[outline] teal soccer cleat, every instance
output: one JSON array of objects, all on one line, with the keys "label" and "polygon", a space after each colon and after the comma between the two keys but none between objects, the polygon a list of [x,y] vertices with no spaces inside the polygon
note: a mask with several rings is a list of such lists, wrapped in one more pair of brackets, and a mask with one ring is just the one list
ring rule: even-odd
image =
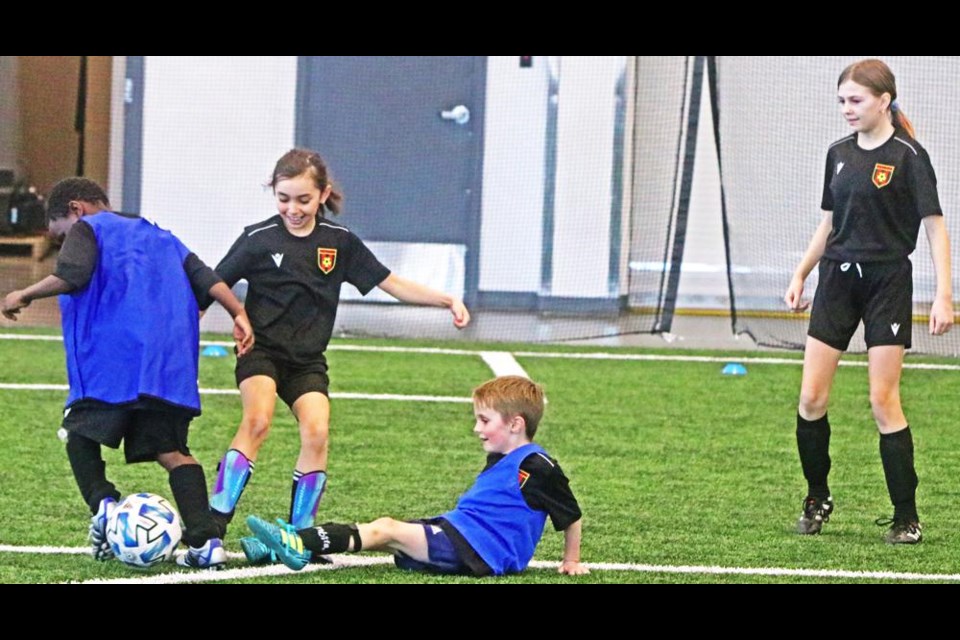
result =
[{"label": "teal soccer cleat", "polygon": [[252,565],[262,565],[277,564],[279,560],[274,552],[256,537],[250,536],[240,538],[240,544],[248,562]]},{"label": "teal soccer cleat", "polygon": [[281,562],[289,568],[295,570],[302,570],[311,561],[311,552],[304,547],[302,538],[297,534],[293,526],[278,517],[277,522],[279,526],[269,523],[251,514],[247,519],[248,526],[258,540],[271,550]]}]

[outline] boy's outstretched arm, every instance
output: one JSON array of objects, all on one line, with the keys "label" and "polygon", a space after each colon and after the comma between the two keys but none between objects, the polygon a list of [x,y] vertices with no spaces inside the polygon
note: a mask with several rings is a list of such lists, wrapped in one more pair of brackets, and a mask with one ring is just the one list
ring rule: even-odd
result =
[{"label": "boy's outstretched arm", "polygon": [[40,281],[24,289],[13,291],[7,294],[3,300],[2,315],[11,320],[17,320],[16,315],[34,300],[70,292],[74,289],[73,285],[55,275],[49,275]]},{"label": "boy's outstretched arm", "polygon": [[564,554],[563,561],[558,569],[558,573],[570,575],[584,575],[590,573],[589,569],[580,562],[580,550],[582,531],[582,519],[579,519],[564,530]]},{"label": "boy's outstretched arm", "polygon": [[238,357],[248,353],[254,344],[254,333],[242,303],[236,297],[230,288],[224,282],[220,281],[213,285],[209,290],[210,297],[219,302],[234,320],[233,336],[236,343]]}]

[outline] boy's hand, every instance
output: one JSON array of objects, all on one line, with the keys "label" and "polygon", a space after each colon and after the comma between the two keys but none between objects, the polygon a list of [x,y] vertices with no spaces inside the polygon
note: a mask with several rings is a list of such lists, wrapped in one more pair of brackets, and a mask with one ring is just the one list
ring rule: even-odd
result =
[{"label": "boy's hand", "polygon": [[3,301],[2,312],[3,316],[10,320],[17,321],[16,315],[24,308],[29,306],[30,302],[23,299],[22,290],[17,290],[11,292],[6,295]]},{"label": "boy's hand", "polygon": [[590,572],[586,565],[578,561],[570,561],[564,560],[558,569],[558,573],[569,575],[588,575]]}]

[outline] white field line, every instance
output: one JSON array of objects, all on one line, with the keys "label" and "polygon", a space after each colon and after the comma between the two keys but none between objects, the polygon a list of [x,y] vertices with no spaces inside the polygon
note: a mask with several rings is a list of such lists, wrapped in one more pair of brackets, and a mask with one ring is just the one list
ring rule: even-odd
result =
[{"label": "white field line", "polygon": [[[701,575],[746,575],[776,577],[799,577],[855,580],[929,581],[960,582],[960,574],[946,574],[879,571],[731,567],[689,565],[691,566],[654,565],[630,563],[584,563],[591,571],[613,571]],[[273,565],[265,567],[246,567],[215,572],[203,571],[180,572],[149,575],[145,572],[128,578],[87,580],[83,584],[178,583],[220,581],[378,565],[393,564],[390,556],[361,556],[336,554],[330,556],[331,564],[310,564],[300,572],[294,572],[281,565]],[[0,545],[0,552],[38,554],[60,554],[89,555],[89,547],[22,546]],[[557,569],[559,561],[534,561],[529,566],[535,569]],[[243,559],[243,553],[228,553],[231,560]]]},{"label": "white field line", "polygon": [[[751,364],[782,364],[799,366],[803,364],[803,360],[799,358],[721,356],[696,356],[645,354],[631,354],[600,352],[576,353],[546,352],[521,352],[511,353],[517,357],[603,360],[646,361],[663,361],[717,363],[737,362]],[[327,350],[433,354],[476,356],[482,356],[483,352],[471,350],[421,347],[398,347],[337,344],[329,346]],[[960,365],[917,363],[908,363],[903,364],[904,369],[960,371]],[[60,336],[0,334],[0,339],[62,341]],[[867,361],[850,361],[841,360],[839,366],[868,367]],[[221,341],[202,341],[201,345],[233,346],[233,342]]]},{"label": "white field line", "polygon": [[[344,392],[334,392],[329,395],[334,399],[394,401],[428,402],[471,403],[472,399],[468,397],[434,396],[416,395],[378,394],[348,393]],[[60,384],[34,384],[0,383],[0,390],[55,391],[68,391],[68,385]],[[235,389],[204,389],[199,390],[202,395],[239,395],[239,391]]]},{"label": "white field line", "polygon": [[500,351],[482,351],[478,354],[490,368],[494,375],[498,377],[508,375],[518,376],[530,379],[527,373],[511,353]]},{"label": "white field line", "polygon": [[[513,356],[537,358],[584,359],[607,360],[642,361],[665,361],[711,363],[727,363],[734,362],[751,364],[802,365],[803,359],[796,359],[765,357],[715,356],[697,356],[642,354],[623,354],[598,352],[592,353],[521,352],[513,352]],[[943,370],[948,371],[960,371],[960,365],[916,363],[904,363],[903,369]],[[868,367],[868,361],[847,361],[841,360],[839,366],[862,367]]]},{"label": "white field line", "polygon": [[[525,370],[510,352],[494,351],[483,351],[478,353],[496,377],[508,375],[520,376],[529,380],[530,377]],[[544,404],[549,403],[548,397],[544,396]]]},{"label": "white field line", "polygon": [[[81,584],[172,584],[214,582],[240,579],[244,579],[342,569],[341,568],[393,564],[392,556],[358,556],[354,557],[333,555],[328,557],[335,562],[328,564],[310,564],[300,571],[294,571],[282,565],[257,566],[217,571],[203,571],[193,570],[138,577],[107,579],[95,579],[77,582]],[[230,554],[231,557],[237,555],[242,558],[243,554]]]},{"label": "white field line", "polygon": [[[905,573],[885,571],[866,571],[810,569],[763,568],[704,566],[680,566],[609,563],[585,563],[588,568],[605,571],[632,571],[650,573],[664,573],[706,575],[751,575],[777,577],[791,576],[800,577],[869,580],[922,581],[939,581],[960,582],[960,574],[939,574]],[[555,568],[559,566],[559,562],[548,562],[534,561],[529,565],[534,568]]]}]

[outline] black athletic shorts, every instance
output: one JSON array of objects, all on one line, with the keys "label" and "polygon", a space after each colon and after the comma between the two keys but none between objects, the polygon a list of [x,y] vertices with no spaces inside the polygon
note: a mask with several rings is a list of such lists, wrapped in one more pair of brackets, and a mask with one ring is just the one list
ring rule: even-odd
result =
[{"label": "black athletic shorts", "polygon": [[322,361],[306,366],[293,365],[275,357],[263,350],[255,348],[243,357],[238,358],[235,373],[237,386],[247,378],[258,375],[268,376],[276,382],[278,396],[290,407],[302,395],[309,392],[318,392],[328,396],[329,381],[326,364]]},{"label": "black athletic shorts", "polygon": [[87,399],[75,403],[64,411],[62,426],[66,431],[83,436],[116,450],[123,441],[125,459],[127,463],[155,461],[158,454],[176,451],[188,456],[192,454],[187,446],[189,426],[196,412],[156,400],[144,399],[125,405],[118,405]]},{"label": "black athletic shorts", "polygon": [[913,290],[912,265],[909,259],[880,262],[840,262],[823,257],[819,264],[819,282],[814,298],[808,331],[808,335],[844,352],[862,319],[864,326],[864,336],[867,347],[890,345],[900,345],[910,349],[912,334],[912,294]]}]

